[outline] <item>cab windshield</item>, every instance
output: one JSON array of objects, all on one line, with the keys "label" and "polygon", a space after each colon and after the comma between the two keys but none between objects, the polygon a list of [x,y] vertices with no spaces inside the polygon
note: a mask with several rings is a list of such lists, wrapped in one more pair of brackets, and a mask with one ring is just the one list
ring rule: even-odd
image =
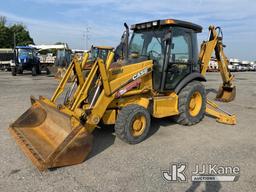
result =
[{"label": "cab windshield", "polygon": [[133,36],[132,34],[131,40],[129,46],[129,54],[136,53],[139,57],[144,56],[148,57],[157,61],[164,58],[165,44],[163,41],[164,37],[166,33],[166,30],[151,30],[149,31],[143,30],[139,31],[134,31]]},{"label": "cab windshield", "polygon": [[18,54],[19,56],[28,57],[32,58],[33,56],[33,51],[30,49],[18,49]]},{"label": "cab windshield", "polygon": [[106,49],[101,49],[94,47],[96,48],[93,48],[91,52],[91,56],[92,60],[96,60],[98,57],[104,60],[105,61],[108,55],[108,50]]},{"label": "cab windshield", "polygon": [[94,60],[98,57],[98,50],[99,52],[98,48],[94,48],[96,47],[92,48],[91,53],[91,59]]}]

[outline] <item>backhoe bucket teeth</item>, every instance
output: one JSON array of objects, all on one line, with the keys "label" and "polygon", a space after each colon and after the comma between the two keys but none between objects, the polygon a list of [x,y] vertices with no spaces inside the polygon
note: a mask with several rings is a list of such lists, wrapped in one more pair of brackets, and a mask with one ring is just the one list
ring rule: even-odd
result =
[{"label": "backhoe bucket teeth", "polygon": [[50,168],[59,167],[76,164],[83,162],[91,150],[92,144],[92,136],[85,127],[80,124],[79,120],[62,113],[55,108],[50,106],[39,100],[36,100],[31,107],[12,124],[10,125],[9,129],[12,135],[26,155],[37,167],[41,171]]},{"label": "backhoe bucket teeth", "polygon": [[230,87],[220,86],[220,87],[216,96],[216,100],[218,101],[225,102],[230,102],[234,100],[236,96],[236,87],[234,86]]}]

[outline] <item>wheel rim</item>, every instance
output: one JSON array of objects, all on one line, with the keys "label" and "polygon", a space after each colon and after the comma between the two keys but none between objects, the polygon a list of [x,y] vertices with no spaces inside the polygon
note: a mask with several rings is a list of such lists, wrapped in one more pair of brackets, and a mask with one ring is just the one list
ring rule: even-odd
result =
[{"label": "wheel rim", "polygon": [[137,116],[134,120],[132,124],[132,136],[137,137],[142,135],[146,127],[146,118],[142,115],[138,115],[140,116]]},{"label": "wheel rim", "polygon": [[193,117],[198,115],[201,109],[202,105],[202,96],[200,92],[196,91],[197,92],[194,92],[190,99],[189,106],[189,112],[192,117],[193,115]]}]

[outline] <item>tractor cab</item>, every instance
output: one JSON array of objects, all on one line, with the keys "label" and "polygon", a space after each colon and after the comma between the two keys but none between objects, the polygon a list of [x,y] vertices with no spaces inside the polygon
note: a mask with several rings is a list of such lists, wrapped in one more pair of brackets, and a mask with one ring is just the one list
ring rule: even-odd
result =
[{"label": "tractor cab", "polygon": [[114,48],[109,46],[92,46],[90,51],[89,52],[89,56],[90,54],[89,58],[84,67],[84,70],[89,70],[91,69],[93,64],[97,59],[98,58],[102,59],[104,63],[106,62],[109,55],[111,51],[113,51]]},{"label": "tractor cab", "polygon": [[55,66],[58,67],[65,68],[63,67],[68,67],[69,63],[70,65],[71,59],[71,55],[72,51],[70,49],[66,49],[66,48],[64,49],[58,49],[56,52]]},{"label": "tractor cab", "polygon": [[195,24],[183,21],[167,19],[168,20],[160,20],[137,24],[131,26],[131,30],[134,30],[129,43],[128,54],[128,64],[136,63],[147,60],[153,60],[154,63],[153,68],[153,85],[154,89],[161,92],[174,90],[183,79],[190,74],[195,72],[199,74],[200,72],[200,66],[198,62],[198,56],[197,33],[202,32],[202,27]]},{"label": "tractor cab", "polygon": [[15,61],[11,66],[12,71],[12,75],[15,76],[18,72],[18,74],[22,74],[24,70],[27,70],[32,71],[32,75],[36,75],[41,73],[40,68],[40,60],[37,54],[37,50],[35,48],[28,46],[16,46],[15,49],[14,53],[15,57],[14,61]]},{"label": "tractor cab", "polygon": [[94,61],[98,58],[104,59],[102,60],[105,62],[106,62],[108,55],[110,51],[113,51],[113,47],[105,46],[92,46],[91,49],[91,56],[90,60],[93,61]]}]

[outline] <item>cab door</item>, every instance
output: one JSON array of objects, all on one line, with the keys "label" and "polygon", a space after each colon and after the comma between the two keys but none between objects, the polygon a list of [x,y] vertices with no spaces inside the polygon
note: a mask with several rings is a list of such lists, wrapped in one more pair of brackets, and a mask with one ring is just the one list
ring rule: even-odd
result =
[{"label": "cab door", "polygon": [[192,72],[194,63],[193,56],[193,48],[192,37],[193,31],[185,28],[177,27],[173,27],[171,33],[172,35],[169,48],[169,51],[167,52],[163,75],[162,83],[161,87],[162,91],[165,91],[174,90],[181,80],[183,79]]}]

